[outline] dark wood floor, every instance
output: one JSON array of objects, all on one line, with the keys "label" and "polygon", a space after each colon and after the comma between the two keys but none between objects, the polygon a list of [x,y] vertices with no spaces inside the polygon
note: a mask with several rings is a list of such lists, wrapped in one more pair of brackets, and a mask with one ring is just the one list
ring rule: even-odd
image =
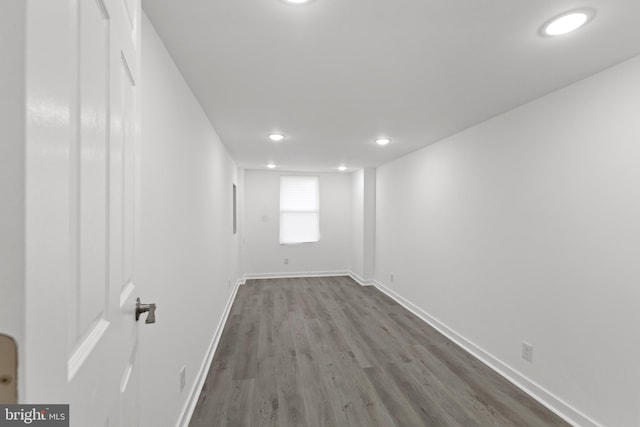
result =
[{"label": "dark wood floor", "polygon": [[360,286],[347,277],[253,280],[240,287],[191,422],[190,427],[291,426],[376,426],[387,427],[432,426],[436,427],[457,426],[568,426],[562,420],[375,288]]}]

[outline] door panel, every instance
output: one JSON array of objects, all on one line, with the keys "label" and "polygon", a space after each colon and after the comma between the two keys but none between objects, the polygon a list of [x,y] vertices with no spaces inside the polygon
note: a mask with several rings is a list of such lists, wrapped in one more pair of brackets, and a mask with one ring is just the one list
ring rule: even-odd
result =
[{"label": "door panel", "polygon": [[75,278],[71,293],[72,319],[69,326],[72,337],[68,376],[72,426],[106,425],[119,426],[139,426],[138,328],[144,322],[136,323],[134,315],[135,299],[139,294],[135,271],[137,219],[138,140],[139,128],[137,67],[138,59],[136,46],[139,41],[132,37],[133,17],[139,18],[139,2],[135,0],[80,0],[72,3],[77,17],[76,45],[77,85],[71,112],[76,138],[71,151],[71,208],[72,264]]},{"label": "door panel", "polygon": [[137,348],[134,348],[131,355],[126,369],[121,382],[120,395],[120,418],[122,427],[139,427],[139,414],[138,410],[139,406],[139,370],[137,366],[138,360]]},{"label": "door panel", "polygon": [[128,21],[130,25],[129,29],[130,33],[131,40],[133,41],[133,47],[136,48],[137,46],[136,39],[137,41],[137,30],[139,27],[139,12],[140,14],[139,0],[122,0],[124,1],[127,13]]},{"label": "door panel", "polygon": [[124,161],[123,165],[124,191],[123,195],[124,233],[123,251],[124,259],[124,272],[123,287],[134,283],[135,231],[135,215],[136,203],[135,198],[136,178],[136,88],[133,73],[129,66],[126,53],[122,51],[122,74],[121,78],[122,96],[122,136]]},{"label": "door panel", "polygon": [[107,104],[109,91],[108,70],[108,49],[109,21],[104,4],[100,0],[80,1],[80,26],[79,71],[80,81],[79,124],[80,128],[79,149],[79,171],[77,175],[79,191],[78,199],[79,209],[79,276],[77,282],[78,336],[86,336],[91,326],[106,315],[107,281],[107,179],[108,118],[109,108]]}]

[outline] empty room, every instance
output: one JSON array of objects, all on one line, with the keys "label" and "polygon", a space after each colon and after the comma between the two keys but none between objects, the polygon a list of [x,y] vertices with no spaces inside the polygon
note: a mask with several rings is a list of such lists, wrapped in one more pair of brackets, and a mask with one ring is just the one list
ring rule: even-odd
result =
[{"label": "empty room", "polygon": [[149,427],[337,426],[428,427],[640,427],[640,2],[636,0],[395,0],[1,0],[0,166],[0,426]]}]

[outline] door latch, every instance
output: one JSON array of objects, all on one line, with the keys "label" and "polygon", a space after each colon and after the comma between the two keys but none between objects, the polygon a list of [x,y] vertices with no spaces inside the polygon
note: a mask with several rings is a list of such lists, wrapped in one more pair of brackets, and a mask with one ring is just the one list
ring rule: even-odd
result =
[{"label": "door latch", "polygon": [[149,312],[144,323],[149,324],[155,323],[156,319],[155,320],[156,303],[148,304],[141,304],[139,296],[136,300],[136,304],[135,315],[136,321],[138,321],[142,313]]}]

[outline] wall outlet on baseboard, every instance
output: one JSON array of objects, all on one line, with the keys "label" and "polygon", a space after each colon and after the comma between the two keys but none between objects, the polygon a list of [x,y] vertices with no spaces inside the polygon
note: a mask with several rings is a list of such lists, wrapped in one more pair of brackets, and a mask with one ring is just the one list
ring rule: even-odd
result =
[{"label": "wall outlet on baseboard", "polygon": [[283,262],[285,265],[288,264],[289,264],[289,258],[285,258],[284,257]]},{"label": "wall outlet on baseboard", "polygon": [[533,361],[533,346],[527,342],[523,341],[522,344],[522,358],[527,361],[532,363]]},{"label": "wall outlet on baseboard", "polygon": [[392,272],[390,275],[390,282],[393,283],[394,283],[394,275]]},{"label": "wall outlet on baseboard", "polygon": [[183,391],[186,384],[186,367],[184,366],[182,366],[180,370],[180,389],[181,393]]}]

